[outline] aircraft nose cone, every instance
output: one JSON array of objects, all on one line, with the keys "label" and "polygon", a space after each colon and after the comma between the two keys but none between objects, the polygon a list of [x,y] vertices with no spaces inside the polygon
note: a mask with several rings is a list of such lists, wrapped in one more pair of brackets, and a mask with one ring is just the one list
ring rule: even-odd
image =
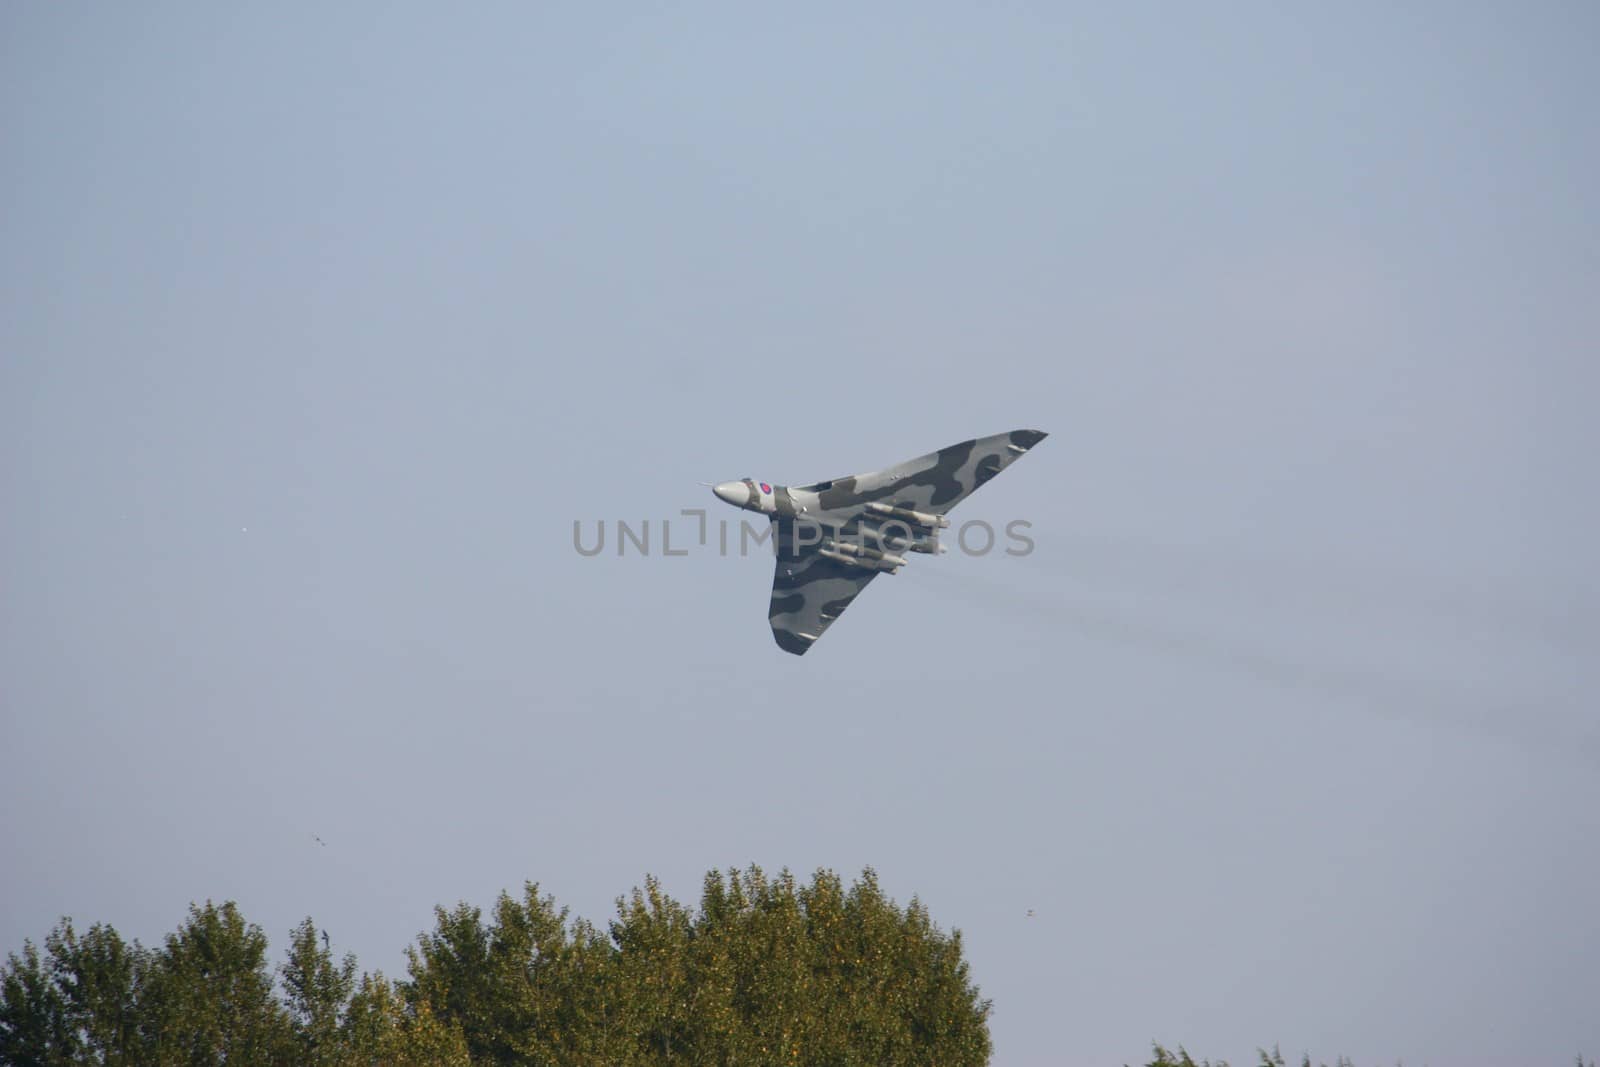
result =
[{"label": "aircraft nose cone", "polygon": [[715,485],[712,490],[718,498],[737,507],[744,507],[749,501],[749,488],[741,481],[730,481]]}]

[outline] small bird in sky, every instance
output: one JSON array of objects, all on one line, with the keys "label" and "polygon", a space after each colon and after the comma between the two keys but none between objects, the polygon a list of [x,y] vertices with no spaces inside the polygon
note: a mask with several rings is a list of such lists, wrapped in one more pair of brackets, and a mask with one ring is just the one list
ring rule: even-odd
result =
[{"label": "small bird in sky", "polygon": [[326,847],[326,842],[317,835],[313,833],[313,837],[316,842],[323,847]]},{"label": "small bird in sky", "polygon": [[1035,909],[1027,909],[1026,916],[1030,918],[1035,917]]},{"label": "small bird in sky", "polygon": [[329,935],[324,928],[321,932],[321,937],[324,943],[325,951],[331,951],[331,947]]}]

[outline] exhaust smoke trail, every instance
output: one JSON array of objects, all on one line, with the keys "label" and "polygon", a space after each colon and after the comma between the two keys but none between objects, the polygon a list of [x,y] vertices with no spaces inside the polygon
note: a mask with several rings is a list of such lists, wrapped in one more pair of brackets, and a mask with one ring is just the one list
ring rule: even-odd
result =
[{"label": "exhaust smoke trail", "polygon": [[1332,610],[1355,617],[1402,612],[1441,624],[1523,639],[1533,638],[1548,646],[1589,652],[1600,644],[1600,591],[1575,577],[1558,588],[1534,588],[1481,576],[1467,581],[1369,563],[1357,565],[1326,560],[1312,561],[1222,545],[1182,545],[1076,532],[1067,534],[1057,551],[1035,553],[1034,564],[1066,577],[1156,583],[1164,590],[1205,591],[1219,589],[1258,601],[1325,613]]},{"label": "exhaust smoke trail", "polygon": [[933,577],[921,587],[1012,618],[1019,614],[1080,635],[1163,657],[1177,656],[1222,667],[1292,690],[1309,691],[1395,721],[1473,730],[1517,743],[1553,747],[1600,764],[1600,734],[1573,727],[1536,710],[1542,699],[1497,699],[1451,687],[1450,683],[1405,677],[1381,670],[1323,662],[1251,644],[1200,629],[1140,618],[1065,594],[1053,595],[1001,585],[984,577],[945,568],[926,567],[916,573]]}]

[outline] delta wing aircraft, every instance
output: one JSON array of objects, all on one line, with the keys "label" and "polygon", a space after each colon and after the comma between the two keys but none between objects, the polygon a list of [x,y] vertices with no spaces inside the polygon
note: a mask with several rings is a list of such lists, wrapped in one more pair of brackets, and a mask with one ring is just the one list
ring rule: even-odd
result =
[{"label": "delta wing aircraft", "polygon": [[1047,436],[1043,431],[1022,429],[959,443],[886,470],[791,487],[746,478],[714,485],[714,495],[731,505],[770,516],[776,564],[768,618],[777,644],[787,652],[802,656],[878,573],[894,574],[907,563],[905,553],[943,553],[937,531],[949,527],[948,512]]}]

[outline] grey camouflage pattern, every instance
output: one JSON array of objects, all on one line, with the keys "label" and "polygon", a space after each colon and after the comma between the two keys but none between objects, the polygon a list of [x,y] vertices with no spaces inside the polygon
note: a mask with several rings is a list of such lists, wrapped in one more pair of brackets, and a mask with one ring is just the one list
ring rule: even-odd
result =
[{"label": "grey camouflage pattern", "polygon": [[[879,572],[895,573],[904,565],[906,552],[935,550],[938,529],[926,521],[945,514],[1045,438],[1045,432],[1023,429],[965,441],[883,470],[793,487],[769,486],[751,479],[720,484],[713,492],[726,502],[771,516],[777,558],[768,619],[776,642],[784,651],[803,656]],[[868,503],[902,510],[889,516],[868,508]]]}]

